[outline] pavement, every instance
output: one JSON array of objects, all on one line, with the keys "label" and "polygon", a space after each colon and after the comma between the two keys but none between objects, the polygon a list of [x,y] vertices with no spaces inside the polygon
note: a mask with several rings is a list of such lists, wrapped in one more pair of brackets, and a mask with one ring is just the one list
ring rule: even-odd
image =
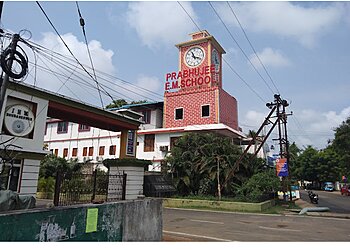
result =
[{"label": "pavement", "polygon": [[[306,214],[309,216],[328,217],[333,218],[337,218],[350,219],[350,214],[337,213],[329,212],[307,212]],[[301,209],[309,207],[317,207],[313,204],[308,202],[301,199],[297,199],[296,201],[295,199],[295,204],[301,208]],[[290,214],[296,214],[300,212],[300,210],[296,209],[289,209],[291,210],[286,210],[286,211],[284,214],[292,215]]]}]

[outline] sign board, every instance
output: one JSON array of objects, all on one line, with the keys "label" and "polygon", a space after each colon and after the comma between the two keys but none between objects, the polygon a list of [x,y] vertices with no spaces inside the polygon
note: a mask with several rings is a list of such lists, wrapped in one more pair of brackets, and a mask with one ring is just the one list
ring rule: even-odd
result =
[{"label": "sign board", "polygon": [[15,136],[22,137],[27,135],[31,133],[34,128],[35,122],[35,118],[33,113],[29,107],[25,105],[19,104],[8,106],[5,113],[4,122],[5,126],[7,130],[10,134]]},{"label": "sign board", "polygon": [[135,156],[135,149],[136,139],[136,135],[135,130],[129,130],[128,133],[127,137],[126,150],[126,155],[133,156]]},{"label": "sign board", "polygon": [[288,175],[288,168],[287,159],[285,158],[279,158],[281,159],[276,159],[276,168],[277,176],[282,177],[287,177]]},{"label": "sign board", "polygon": [[183,71],[175,72],[170,72],[165,75],[165,92],[176,92],[182,89],[190,89],[196,87],[202,87],[209,86],[210,83],[215,83],[219,82],[219,70],[216,69],[215,65],[209,65],[211,66],[206,66],[189,69],[184,69]]}]

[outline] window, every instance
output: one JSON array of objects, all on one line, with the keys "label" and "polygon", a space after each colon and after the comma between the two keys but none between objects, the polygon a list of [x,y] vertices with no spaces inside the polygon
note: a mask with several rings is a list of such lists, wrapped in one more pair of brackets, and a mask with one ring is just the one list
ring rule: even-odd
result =
[{"label": "window", "polygon": [[99,155],[102,156],[104,155],[105,147],[106,146],[100,146],[99,149]]},{"label": "window", "polygon": [[87,147],[83,147],[83,156],[87,156]]},{"label": "window", "polygon": [[111,145],[109,149],[109,155],[115,155],[116,153],[116,145]]},{"label": "window", "polygon": [[202,108],[201,114],[202,112],[202,117],[209,117],[210,113],[210,110],[209,105],[204,105],[200,108]]},{"label": "window", "polygon": [[91,156],[93,156],[93,152],[94,148],[93,147],[89,147],[89,151],[88,155]]},{"label": "window", "polygon": [[144,138],[144,152],[152,152],[154,151],[155,135],[153,134],[146,134]]},{"label": "window", "polygon": [[57,133],[67,133],[68,131],[68,122],[58,122],[57,131]]},{"label": "window", "polygon": [[68,155],[68,148],[64,148],[63,153],[63,157],[67,157]]},{"label": "window", "polygon": [[90,131],[90,126],[85,125],[81,124],[79,124],[78,131],[79,132],[83,132]]},{"label": "window", "polygon": [[183,119],[183,108],[179,108],[175,109],[175,120],[178,120]]},{"label": "window", "polygon": [[59,153],[58,149],[55,149],[54,152],[55,155],[58,156],[58,151]]},{"label": "window", "polygon": [[170,137],[170,149],[172,149],[173,148],[180,137]]},{"label": "window", "polygon": [[77,148],[73,148],[72,151],[72,157],[76,157],[77,155]]},{"label": "window", "polygon": [[151,110],[144,110],[146,111],[142,111],[143,116],[142,121],[146,124],[150,124],[151,118]]}]

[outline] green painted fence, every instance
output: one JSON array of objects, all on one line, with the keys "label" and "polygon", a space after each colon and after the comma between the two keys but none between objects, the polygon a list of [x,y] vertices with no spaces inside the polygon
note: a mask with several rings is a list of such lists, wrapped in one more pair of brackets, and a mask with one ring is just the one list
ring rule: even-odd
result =
[{"label": "green painted fence", "polygon": [[26,211],[25,213],[13,212],[9,214],[0,214],[0,241],[121,241],[122,237],[123,205],[116,203],[111,204],[74,207],[56,208],[44,211],[38,210]]}]

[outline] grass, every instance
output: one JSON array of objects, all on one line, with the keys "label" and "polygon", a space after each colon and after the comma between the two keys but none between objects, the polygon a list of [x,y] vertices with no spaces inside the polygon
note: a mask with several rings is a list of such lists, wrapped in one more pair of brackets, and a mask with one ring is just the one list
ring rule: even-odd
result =
[{"label": "grass", "polygon": [[[204,200],[215,201],[219,201],[218,197],[216,196],[192,195],[184,196],[180,196],[176,195],[178,196],[173,196],[170,198],[179,199],[197,200]],[[242,199],[234,197],[221,197],[221,201],[234,202],[244,202]]]},{"label": "grass", "polygon": [[[263,211],[258,213],[268,214],[281,214],[285,213],[288,209],[302,209],[293,202],[288,202],[277,200],[276,201],[276,205]],[[193,200],[201,200],[218,201],[218,198],[214,196],[210,196],[191,195],[189,196],[181,197],[183,196],[176,196],[170,198],[186,199]],[[193,209],[207,210],[218,211],[232,211],[232,210],[219,207],[208,207],[188,205],[189,206],[182,206],[182,208]],[[242,202],[242,200],[235,198],[226,197],[222,197],[221,201],[240,202]],[[244,212],[251,213],[257,213],[257,212],[244,211]],[[243,212],[238,210],[235,212]]]},{"label": "grass", "polygon": [[293,202],[288,202],[277,200],[276,203],[276,205],[262,212],[262,213],[269,214],[282,214],[288,209],[301,209],[300,207]]}]

